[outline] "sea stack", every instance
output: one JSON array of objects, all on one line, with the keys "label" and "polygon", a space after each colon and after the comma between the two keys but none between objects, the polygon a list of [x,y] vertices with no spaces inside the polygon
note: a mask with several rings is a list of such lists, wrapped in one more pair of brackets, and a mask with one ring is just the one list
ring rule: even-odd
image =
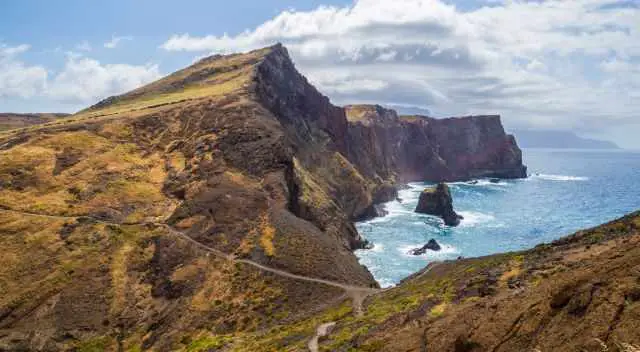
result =
[{"label": "sea stack", "polygon": [[425,188],[421,194],[415,212],[420,213],[438,216],[442,218],[447,226],[458,226],[462,217],[453,210],[453,203],[449,188],[445,183],[440,183],[434,187]]},{"label": "sea stack", "polygon": [[427,244],[426,243],[423,247],[414,249],[410,251],[410,254],[417,256],[425,254],[427,250],[438,251],[442,250],[440,245],[439,245],[435,239],[430,239]]}]

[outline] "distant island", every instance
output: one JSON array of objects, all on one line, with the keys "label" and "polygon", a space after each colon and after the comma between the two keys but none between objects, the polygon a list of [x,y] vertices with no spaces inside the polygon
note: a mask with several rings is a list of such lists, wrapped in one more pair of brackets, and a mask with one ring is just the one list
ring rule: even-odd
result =
[{"label": "distant island", "polygon": [[572,132],[566,131],[536,130],[514,130],[513,133],[516,137],[520,146],[524,148],[550,148],[573,149],[621,149],[618,145],[610,141],[591,139],[581,137]]}]

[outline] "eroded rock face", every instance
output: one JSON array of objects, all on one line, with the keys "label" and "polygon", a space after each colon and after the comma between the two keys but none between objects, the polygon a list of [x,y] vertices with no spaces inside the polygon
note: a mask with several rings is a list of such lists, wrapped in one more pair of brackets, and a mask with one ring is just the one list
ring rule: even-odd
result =
[{"label": "eroded rock face", "polygon": [[453,203],[449,188],[445,183],[440,183],[435,187],[427,188],[421,193],[418,204],[414,212],[438,216],[442,218],[447,226],[458,226],[462,217],[455,212],[453,208]]},{"label": "eroded rock face", "polygon": [[500,116],[494,115],[439,119],[422,116],[398,116],[396,112],[376,105],[353,105],[345,107],[349,121],[349,157],[365,176],[384,179],[392,177],[398,182],[421,181],[456,181],[484,177],[511,178],[526,178],[526,168],[522,163],[522,156],[514,137],[506,134],[500,120]]}]

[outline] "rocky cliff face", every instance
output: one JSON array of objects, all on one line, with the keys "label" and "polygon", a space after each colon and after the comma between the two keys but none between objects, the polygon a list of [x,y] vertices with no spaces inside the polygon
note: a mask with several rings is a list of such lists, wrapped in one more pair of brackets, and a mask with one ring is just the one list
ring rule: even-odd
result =
[{"label": "rocky cliff face", "polygon": [[438,119],[420,116],[399,116],[393,111],[377,106],[358,105],[345,107],[349,120],[350,156],[366,176],[387,179],[392,178],[400,182],[417,181],[455,181],[481,177],[520,178],[526,177],[526,168],[522,163],[522,156],[513,136],[506,135],[499,116],[474,116],[458,118]]}]

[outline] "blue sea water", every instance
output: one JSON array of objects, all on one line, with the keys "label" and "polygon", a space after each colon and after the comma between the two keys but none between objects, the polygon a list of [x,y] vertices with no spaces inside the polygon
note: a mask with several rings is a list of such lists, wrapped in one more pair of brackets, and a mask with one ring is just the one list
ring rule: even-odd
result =
[{"label": "blue sea water", "polygon": [[[640,152],[630,151],[594,151],[527,149],[523,151],[524,162],[529,166],[530,177],[522,180],[504,180],[497,184],[481,179],[476,185],[463,182],[450,183],[455,210],[465,217],[460,226],[454,228],[445,226],[439,218],[414,213],[420,192],[428,183],[411,183],[408,188],[399,192],[400,201],[385,203],[389,215],[356,224],[360,233],[375,245],[374,249],[355,251],[361,263],[365,264],[383,287],[391,286],[427,265],[431,261],[454,259],[459,256],[472,257],[529,248],[541,243],[548,242],[579,230],[601,224],[636,210],[640,210]],[[438,252],[428,251],[424,256],[412,256],[407,253],[410,249],[423,246],[432,237],[442,245],[442,250]]]}]

